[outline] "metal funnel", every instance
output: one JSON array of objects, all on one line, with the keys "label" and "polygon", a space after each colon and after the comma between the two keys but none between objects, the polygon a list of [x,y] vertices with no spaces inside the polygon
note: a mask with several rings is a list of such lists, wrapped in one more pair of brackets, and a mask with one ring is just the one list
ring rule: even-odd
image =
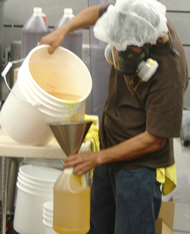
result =
[{"label": "metal funnel", "polygon": [[78,152],[83,141],[92,123],[92,121],[77,121],[75,122],[69,122],[49,123],[49,126],[59,144],[62,149],[66,155],[67,156],[68,156],[72,154],[78,153]]}]

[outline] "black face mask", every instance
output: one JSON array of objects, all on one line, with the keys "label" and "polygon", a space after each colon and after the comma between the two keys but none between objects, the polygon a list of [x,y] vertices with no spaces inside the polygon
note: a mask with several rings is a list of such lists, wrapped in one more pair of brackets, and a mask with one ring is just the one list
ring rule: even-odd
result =
[{"label": "black face mask", "polygon": [[139,53],[136,52],[130,48],[129,49],[128,47],[126,51],[117,51],[115,47],[111,47],[110,45],[107,46],[105,50],[105,56],[107,61],[113,65],[117,70],[117,72],[123,75],[132,75],[136,74],[143,80],[141,81],[147,82],[155,73],[159,65],[158,64],[154,59],[150,58],[150,48],[149,44],[145,44],[142,48],[141,46],[142,51]]},{"label": "black face mask", "polygon": [[118,71],[120,73],[128,75],[131,75],[136,73],[138,64],[142,63],[141,62],[146,60],[149,56],[150,52],[149,46],[150,45],[146,44],[142,47],[142,51],[139,53],[138,53],[129,48],[128,47],[126,51],[117,51],[113,46],[112,49],[112,53],[113,63],[115,67]]}]

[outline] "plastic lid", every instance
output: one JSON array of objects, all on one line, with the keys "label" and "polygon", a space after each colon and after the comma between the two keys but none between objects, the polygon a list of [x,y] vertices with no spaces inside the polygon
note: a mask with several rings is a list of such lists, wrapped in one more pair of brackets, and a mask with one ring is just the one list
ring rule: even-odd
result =
[{"label": "plastic lid", "polygon": [[73,15],[73,9],[71,8],[65,8],[64,10],[64,14],[69,15]]},{"label": "plastic lid", "polygon": [[35,14],[40,14],[41,16],[42,12],[42,8],[38,7],[34,7],[33,12]]}]

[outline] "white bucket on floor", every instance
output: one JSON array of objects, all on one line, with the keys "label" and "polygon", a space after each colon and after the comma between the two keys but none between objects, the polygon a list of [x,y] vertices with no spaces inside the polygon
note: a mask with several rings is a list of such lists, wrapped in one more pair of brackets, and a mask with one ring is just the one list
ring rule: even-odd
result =
[{"label": "white bucket on floor", "polygon": [[[18,173],[17,188],[17,193],[15,206],[14,225],[14,229],[19,233],[36,234],[40,234],[44,233],[43,216],[44,203],[48,201],[53,200],[53,187],[45,186],[49,181],[52,183],[56,181],[58,177],[61,173],[61,170],[45,167],[41,167],[29,165],[25,165],[20,167],[20,172],[24,172],[22,175],[23,178],[30,178],[31,182],[33,179],[33,184],[22,179]],[[35,180],[44,184],[41,188],[38,184],[35,184]],[[49,174],[46,172],[49,171]],[[51,220],[51,214],[50,217]]]},{"label": "white bucket on floor", "polygon": [[34,184],[36,187],[48,189],[52,189],[54,185],[54,183],[49,183],[43,184],[45,183],[36,182],[33,180],[29,179],[21,174],[22,173],[18,172],[18,176],[20,180],[21,180],[29,185],[33,186]]},{"label": "white bucket on floor", "polygon": [[46,202],[45,202],[43,206],[43,216],[44,232],[46,234],[54,234],[58,233],[54,231],[53,226],[53,200],[51,200]]},{"label": "white bucket on floor", "polygon": [[44,219],[49,221],[53,223],[53,215],[51,216],[52,215],[48,215],[44,213],[43,212],[43,217]]},{"label": "white bucket on floor", "polygon": [[48,215],[46,216],[51,216],[52,218],[53,214],[53,213],[45,209],[43,209],[43,214]]},{"label": "white bucket on floor", "polygon": [[28,165],[24,165],[19,168],[19,170],[20,174],[25,177],[25,178],[31,182],[35,183],[39,185],[50,185],[54,184],[57,179],[62,172],[63,171],[53,168],[40,166]]},{"label": "white bucket on floor", "polygon": [[[36,145],[46,144],[50,139],[51,134],[47,124],[49,122],[65,121],[69,117],[75,114],[82,106],[92,89],[92,81],[91,76],[86,66],[80,58],[68,50],[61,47],[57,48],[55,52],[51,55],[48,52],[49,45],[41,45],[33,49],[26,58],[20,68],[18,74],[18,78],[11,92],[3,105],[1,112],[1,121],[3,128],[8,135],[16,141],[27,144]],[[5,72],[2,73],[5,79]]]},{"label": "white bucket on floor", "polygon": [[45,203],[44,202],[43,214],[47,216],[47,217],[51,217],[53,220],[53,200],[49,201]]},{"label": "white bucket on floor", "polygon": [[49,202],[44,203],[44,210],[47,211],[53,215],[53,200],[51,201],[47,201]]},{"label": "white bucket on floor", "polygon": [[24,186],[25,186],[33,191],[40,192],[52,192],[52,187],[40,186],[29,183],[24,180],[18,176],[17,181]]},{"label": "white bucket on floor", "polygon": [[44,233],[47,234],[57,234],[57,232],[55,232],[53,228],[53,224],[48,223],[47,220],[43,219],[44,229]]}]

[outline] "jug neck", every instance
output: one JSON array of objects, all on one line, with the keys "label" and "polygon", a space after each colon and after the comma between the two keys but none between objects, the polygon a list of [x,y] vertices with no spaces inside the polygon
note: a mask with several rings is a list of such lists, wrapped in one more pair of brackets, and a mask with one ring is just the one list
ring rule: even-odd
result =
[{"label": "jug neck", "polygon": [[67,18],[67,16],[71,17],[75,17],[74,16],[72,8],[65,8],[64,11],[64,16],[66,16]]},{"label": "jug neck", "polygon": [[34,7],[33,12],[34,15],[42,16],[42,8],[38,7]]}]

